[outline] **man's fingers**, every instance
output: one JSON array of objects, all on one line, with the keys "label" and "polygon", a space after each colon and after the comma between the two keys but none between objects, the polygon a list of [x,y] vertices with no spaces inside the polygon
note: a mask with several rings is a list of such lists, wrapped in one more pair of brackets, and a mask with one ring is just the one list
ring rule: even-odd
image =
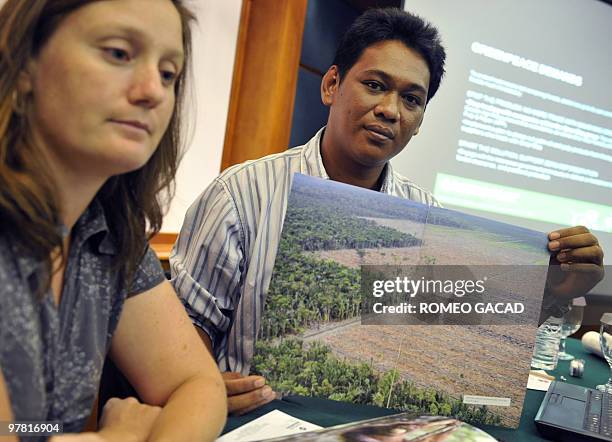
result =
[{"label": "man's fingers", "polygon": [[567,249],[573,249],[598,245],[597,238],[593,234],[589,233],[582,233],[574,235],[563,237],[553,240],[549,242],[548,246],[551,251],[557,251]]},{"label": "man's fingers", "polygon": [[239,373],[233,372],[223,372],[222,376],[224,380],[228,396],[228,409],[231,414],[244,414],[270,401],[275,398],[275,394],[271,388],[265,385],[265,378],[255,375],[247,376],[243,376]]},{"label": "man's fingers", "polygon": [[557,260],[562,263],[566,263],[570,262],[575,263],[591,263],[599,265],[603,264],[603,250],[598,246],[590,246],[576,249],[559,252],[556,256]]},{"label": "man's fingers", "polygon": [[256,390],[251,391],[247,393],[236,395],[228,396],[228,409],[230,413],[237,414],[243,414],[271,401],[275,398],[275,393],[269,386],[265,386]]},{"label": "man's fingers", "polygon": [[222,372],[222,377],[224,380],[237,379],[244,377],[243,375],[237,372]]},{"label": "man's fingers", "polygon": [[583,226],[575,226],[568,228],[560,229],[549,233],[548,238],[551,240],[555,240],[561,238],[587,233],[590,233],[589,229]]},{"label": "man's fingers", "polygon": [[266,399],[261,401],[261,402],[254,404],[244,409],[242,409],[233,413],[235,415],[241,415],[245,414],[262,406],[272,401],[275,397],[274,395],[271,397]]},{"label": "man's fingers", "polygon": [[227,391],[228,396],[240,395],[244,393],[250,392],[254,390],[259,389],[265,385],[265,379],[260,376],[255,376],[250,376],[234,378],[224,378],[225,384]]},{"label": "man's fingers", "polygon": [[603,251],[598,242],[597,238],[584,226],[577,226],[551,232],[548,236],[549,241],[548,246],[549,250],[554,252],[551,257],[551,264],[555,264],[549,267],[548,281],[550,292],[562,299],[571,298],[587,294],[604,276],[603,259]]}]

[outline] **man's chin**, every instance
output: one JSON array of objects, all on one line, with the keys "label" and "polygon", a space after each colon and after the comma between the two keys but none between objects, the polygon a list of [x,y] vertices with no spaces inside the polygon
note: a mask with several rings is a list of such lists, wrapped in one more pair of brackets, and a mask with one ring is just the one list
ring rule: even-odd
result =
[{"label": "man's chin", "polygon": [[375,168],[383,166],[391,159],[399,153],[399,152],[389,150],[388,146],[382,146],[370,143],[360,151],[359,159],[359,163],[363,166],[368,167]]},{"label": "man's chin", "polygon": [[363,155],[358,158],[357,162],[364,168],[372,169],[384,167],[388,161],[387,156],[381,157],[369,155]]}]

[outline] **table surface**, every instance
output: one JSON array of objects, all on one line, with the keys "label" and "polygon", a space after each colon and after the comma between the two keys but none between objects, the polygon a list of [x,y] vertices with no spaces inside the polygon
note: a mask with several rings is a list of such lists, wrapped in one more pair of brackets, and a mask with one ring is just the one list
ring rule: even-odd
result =
[{"label": "table surface", "polygon": [[[371,406],[359,405],[316,398],[296,396],[289,396],[280,400],[276,400],[258,409],[243,416],[229,417],[224,433],[232,430],[273,410],[277,409],[295,417],[325,427],[398,413],[398,411]],[[608,366],[604,360],[584,351],[580,340],[569,338],[567,342],[567,351],[578,358],[585,360],[585,370],[583,378],[576,378],[569,376],[569,361],[560,361],[556,370],[549,373],[557,378],[564,375],[568,383],[589,387],[606,382],[610,372]],[[535,426],[534,419],[545,393],[541,391],[527,390],[526,394],[519,428],[515,430],[489,426],[480,427],[501,441],[519,441],[524,442],[548,440],[539,435]]]}]

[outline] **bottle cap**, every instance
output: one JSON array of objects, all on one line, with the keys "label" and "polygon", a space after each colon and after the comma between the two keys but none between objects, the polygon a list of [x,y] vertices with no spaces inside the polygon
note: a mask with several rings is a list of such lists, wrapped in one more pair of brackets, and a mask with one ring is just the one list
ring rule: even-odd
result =
[{"label": "bottle cap", "polygon": [[585,361],[582,359],[575,359],[570,362],[569,371],[570,376],[581,378],[583,375],[584,371],[584,367]]}]

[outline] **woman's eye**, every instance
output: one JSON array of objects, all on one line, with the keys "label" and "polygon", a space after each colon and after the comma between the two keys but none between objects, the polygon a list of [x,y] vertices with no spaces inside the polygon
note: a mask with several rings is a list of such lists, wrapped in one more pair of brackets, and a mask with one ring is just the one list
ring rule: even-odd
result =
[{"label": "woman's eye", "polygon": [[178,76],[174,71],[161,71],[161,74],[162,80],[165,84],[169,85],[174,84]]},{"label": "woman's eye", "polygon": [[125,62],[130,61],[131,58],[129,53],[127,50],[119,48],[105,48],[105,52],[111,56],[109,57],[111,57],[116,60]]}]

